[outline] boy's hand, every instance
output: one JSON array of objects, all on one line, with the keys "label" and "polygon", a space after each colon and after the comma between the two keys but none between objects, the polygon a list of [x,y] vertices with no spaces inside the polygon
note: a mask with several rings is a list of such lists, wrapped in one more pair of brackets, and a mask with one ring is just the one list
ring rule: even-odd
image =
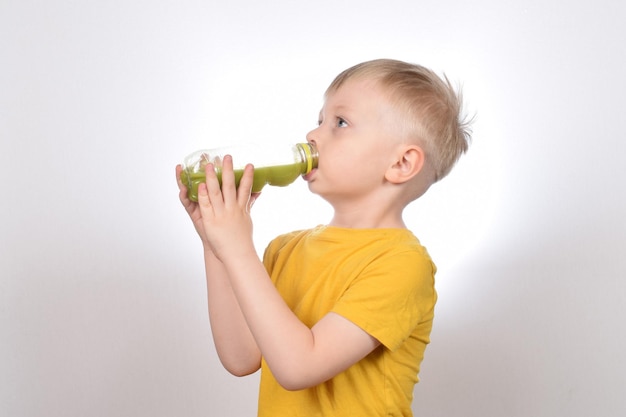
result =
[{"label": "boy's hand", "polygon": [[[205,247],[210,247],[204,227],[201,210],[199,204],[189,199],[188,194],[188,190],[181,180],[182,167],[180,164],[176,166],[176,175],[179,192],[179,198],[183,206],[191,219],[195,229],[200,237]],[[250,196],[250,200],[248,206],[248,211],[256,199],[261,193],[252,193]]]},{"label": "boy's hand", "polygon": [[255,251],[252,238],[252,221],[250,215],[250,209],[259,193],[251,194],[253,179],[253,167],[249,163],[245,168],[238,187],[236,187],[231,155],[226,155],[223,160],[222,169],[222,184],[221,189],[213,166],[210,162],[205,168],[206,178],[206,184],[201,184],[198,191],[198,204],[202,229],[206,240],[216,256],[223,261],[230,257],[236,259],[243,253]]}]

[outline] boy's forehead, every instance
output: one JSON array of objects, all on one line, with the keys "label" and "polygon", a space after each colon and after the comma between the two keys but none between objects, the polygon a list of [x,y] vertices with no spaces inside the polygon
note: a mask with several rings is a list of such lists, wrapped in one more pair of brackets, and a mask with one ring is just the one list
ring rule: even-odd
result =
[{"label": "boy's forehead", "polygon": [[347,112],[357,107],[356,103],[351,105],[349,101],[343,100],[339,97],[334,97],[328,96],[325,100],[319,113],[321,117],[325,111],[339,112],[339,113],[343,112]]},{"label": "boy's forehead", "polygon": [[334,110],[348,110],[357,107],[367,101],[383,103],[388,101],[388,96],[378,81],[368,78],[359,77],[347,80],[337,88],[326,93],[322,110],[331,108]]}]

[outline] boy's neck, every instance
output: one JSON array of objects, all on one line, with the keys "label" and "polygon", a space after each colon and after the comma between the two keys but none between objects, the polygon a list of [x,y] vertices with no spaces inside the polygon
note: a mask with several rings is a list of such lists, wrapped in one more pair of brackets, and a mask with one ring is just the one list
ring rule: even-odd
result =
[{"label": "boy's neck", "polygon": [[401,198],[404,189],[396,187],[389,187],[372,190],[370,193],[355,198],[355,196],[332,196],[325,199],[333,208],[334,214],[329,226],[348,228],[368,229],[389,228],[397,228],[406,229],[402,214],[406,205]]},{"label": "boy's neck", "polygon": [[335,209],[334,215],[328,226],[340,227],[345,228],[364,229],[391,228],[396,228],[407,229],[402,217],[402,212],[373,212],[370,210],[339,210]]}]

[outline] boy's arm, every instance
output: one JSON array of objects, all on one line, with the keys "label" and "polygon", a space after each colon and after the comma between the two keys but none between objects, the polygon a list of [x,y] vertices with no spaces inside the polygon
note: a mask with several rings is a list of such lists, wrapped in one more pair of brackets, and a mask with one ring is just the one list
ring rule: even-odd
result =
[{"label": "boy's arm", "polygon": [[260,365],[260,352],[247,326],[231,287],[224,266],[215,256],[209,246],[198,204],[190,200],[187,195],[187,189],[180,179],[182,168],[179,164],[176,169],[180,200],[188,214],[203,244],[207,287],[209,317],[214,341],[218,355],[225,368],[230,372],[239,376],[249,374],[259,369]]},{"label": "boy's arm", "polygon": [[249,329],[230,284],[226,270],[222,262],[218,260],[209,248],[205,248],[204,252],[207,288],[207,293],[209,317],[213,338],[217,353],[223,366],[233,375],[240,376],[251,374],[260,368],[261,356],[259,349]]},{"label": "boy's arm", "polygon": [[257,346],[279,383],[287,389],[295,390],[314,386],[333,377],[364,357],[381,344],[378,341],[353,323],[335,313],[329,313],[310,329],[303,324],[289,308],[272,283],[264,266],[257,256],[252,239],[252,223],[249,215],[252,178],[252,168],[247,166],[239,187],[235,189],[231,157],[225,157],[223,161],[221,191],[211,163],[206,167],[207,183],[199,187],[199,205],[208,242],[213,252],[222,263],[238,305]]}]

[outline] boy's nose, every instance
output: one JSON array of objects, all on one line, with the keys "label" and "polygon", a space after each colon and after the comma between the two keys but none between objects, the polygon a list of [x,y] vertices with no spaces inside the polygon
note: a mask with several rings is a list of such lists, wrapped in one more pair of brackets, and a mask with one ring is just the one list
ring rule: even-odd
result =
[{"label": "boy's nose", "polygon": [[307,133],[306,138],[307,142],[316,145],[317,143],[316,139],[317,137],[317,132],[319,128],[316,128]]}]

